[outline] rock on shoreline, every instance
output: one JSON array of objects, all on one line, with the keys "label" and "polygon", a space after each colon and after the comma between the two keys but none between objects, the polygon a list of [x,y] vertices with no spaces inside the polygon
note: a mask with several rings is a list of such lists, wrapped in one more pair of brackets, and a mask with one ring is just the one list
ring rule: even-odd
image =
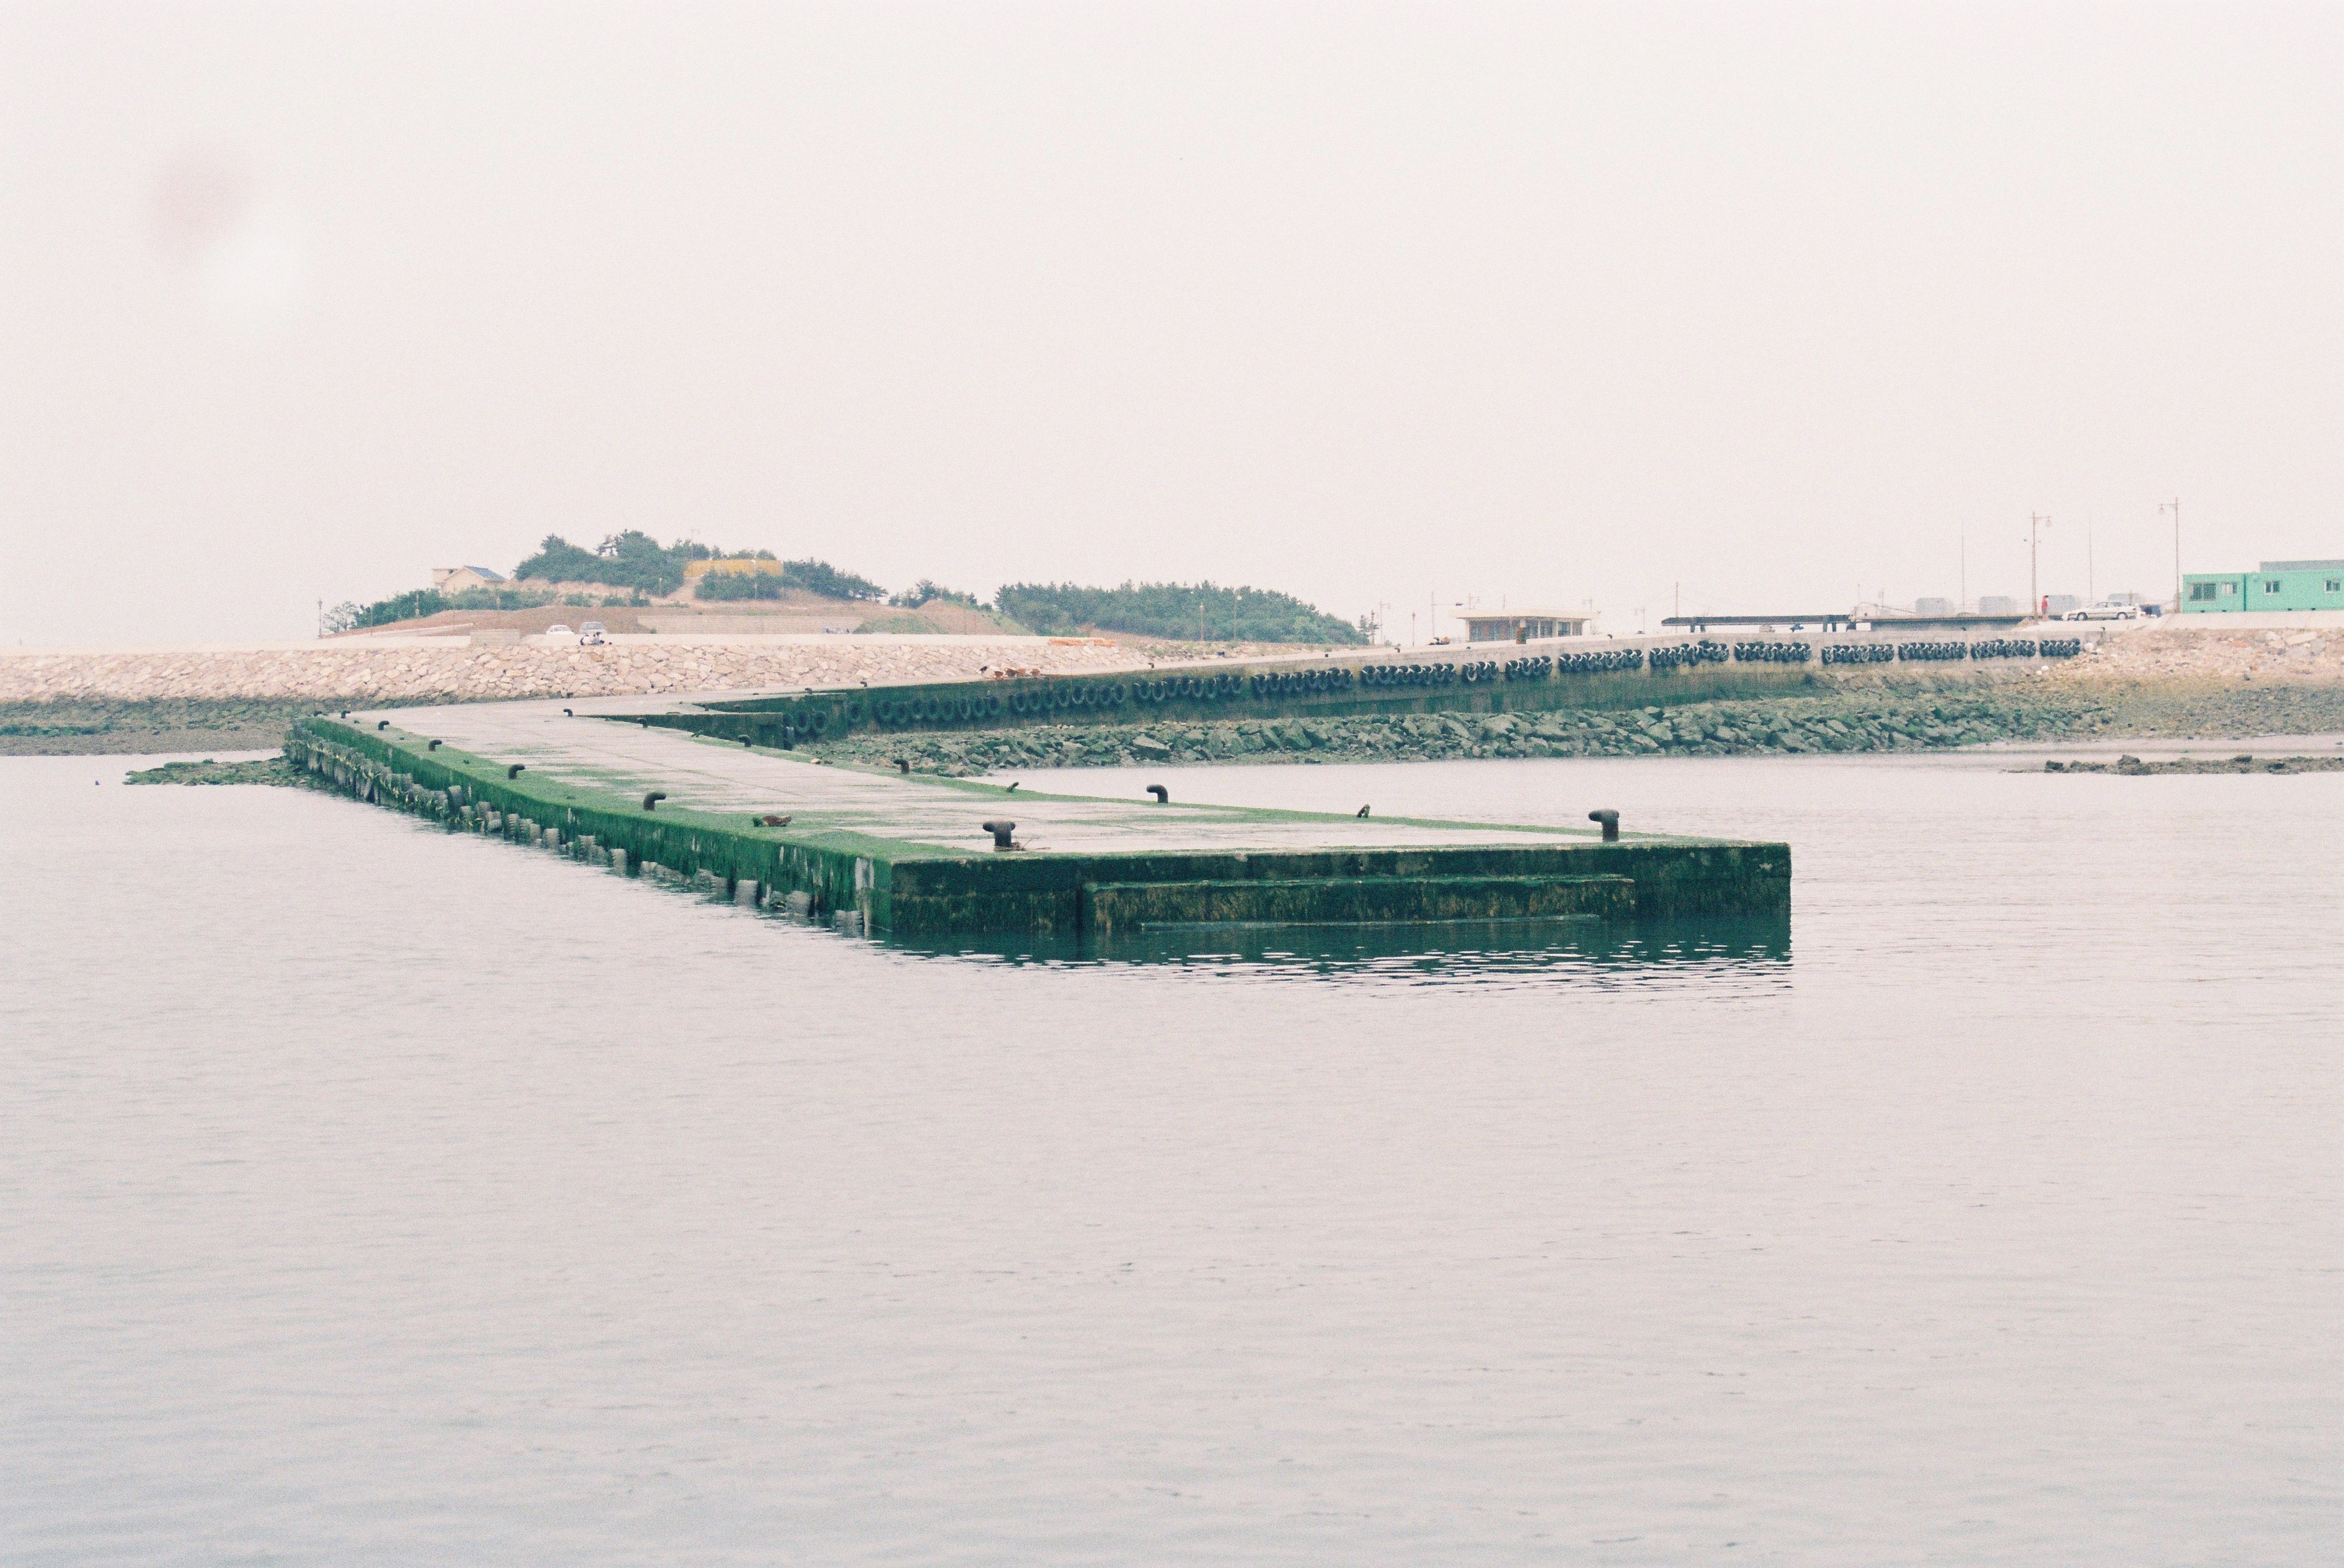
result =
[{"label": "rock on shoreline", "polygon": [[1814,695],[1627,709],[1503,714],[1405,714],[1119,725],[1045,726],[1020,730],[854,736],[809,748],[834,761],[885,765],[903,759],[915,771],[965,776],[1015,768],[1202,764],[1379,762],[1457,758],[1779,754],[1927,750],[2005,742],[2119,735],[2304,733],[2344,730],[2344,685],[2269,685],[2258,688],[2115,689],[2082,682],[2027,689],[1905,691],[1876,684]]},{"label": "rock on shoreline", "polygon": [[1142,661],[1134,651],[1111,645],[1027,639],[871,642],[842,638],[783,643],[633,642],[591,648],[450,643],[332,642],[283,648],[95,652],[9,652],[0,656],[0,706],[63,702],[338,702],[366,704],[671,693],[913,683],[978,678],[984,667],[1010,663],[1066,673],[1132,667]]}]

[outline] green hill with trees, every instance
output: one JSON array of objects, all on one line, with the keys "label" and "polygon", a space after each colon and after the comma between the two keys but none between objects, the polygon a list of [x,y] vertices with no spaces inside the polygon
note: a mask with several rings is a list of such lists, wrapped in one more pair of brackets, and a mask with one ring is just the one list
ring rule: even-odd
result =
[{"label": "green hill with trees", "polygon": [[1246,642],[1357,644],[1367,641],[1359,629],[1291,596],[1271,591],[1212,584],[1126,583],[1116,589],[1024,583],[1004,586],[995,598],[998,612],[1040,633],[1062,634],[1090,628],[1173,639]]},{"label": "green hill with trees", "polygon": [[[551,533],[514,571],[512,583],[446,596],[434,590],[419,590],[366,605],[343,604],[327,617],[326,631],[389,625],[452,610],[510,610],[561,602],[592,608],[597,598],[570,585],[592,584],[626,595],[601,600],[601,603],[642,605],[681,590],[692,561],[724,559],[774,562],[761,571],[707,571],[698,577],[692,595],[702,602],[779,601],[797,592],[830,601],[888,605],[910,611],[936,602],[982,611],[975,595],[942,587],[927,578],[891,598],[880,584],[815,559],[782,561],[765,550],[732,551],[683,538],[665,545],[638,529],[609,535],[591,551]],[[998,589],[993,608],[1011,629],[1061,635],[1093,630],[1177,640],[1354,644],[1367,641],[1361,630],[1288,594],[1248,587],[1127,582],[1116,588],[1017,582]]]}]

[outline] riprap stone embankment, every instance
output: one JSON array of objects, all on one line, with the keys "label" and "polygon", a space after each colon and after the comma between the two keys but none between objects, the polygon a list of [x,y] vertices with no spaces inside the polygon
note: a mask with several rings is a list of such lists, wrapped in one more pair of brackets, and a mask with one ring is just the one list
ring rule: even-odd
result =
[{"label": "riprap stone embankment", "polygon": [[1020,767],[1252,762],[1373,762],[1489,757],[1717,755],[1925,750],[2005,742],[2141,735],[2309,733],[2344,730],[2344,683],[2277,682],[2246,687],[2199,683],[2161,687],[2078,680],[2015,681],[1988,687],[1902,687],[1891,681],[1867,678],[1803,696],[1537,713],[1421,713],[1113,725],[1060,725],[987,732],[859,735],[815,747],[834,760],[882,764],[902,761],[916,771],[969,776]]},{"label": "riprap stone embankment", "polygon": [[1139,662],[1127,650],[1098,642],[1025,639],[827,639],[750,642],[632,642],[591,648],[520,644],[476,646],[450,640],[339,641],[265,647],[83,652],[0,651],[0,705],[66,701],[243,701],[349,699],[370,703],[632,694],[928,682],[976,677],[987,667],[1013,664],[1059,673],[1125,668]]},{"label": "riprap stone embankment", "polygon": [[521,644],[476,646],[452,638],[341,641],[269,646],[82,652],[0,651],[0,755],[274,748],[290,721],[317,708],[539,697],[631,695],[973,679],[1004,664],[1065,673],[1130,667],[1138,657],[1126,649],[1096,643],[1017,639],[813,639],[785,642],[631,642],[592,649]]}]

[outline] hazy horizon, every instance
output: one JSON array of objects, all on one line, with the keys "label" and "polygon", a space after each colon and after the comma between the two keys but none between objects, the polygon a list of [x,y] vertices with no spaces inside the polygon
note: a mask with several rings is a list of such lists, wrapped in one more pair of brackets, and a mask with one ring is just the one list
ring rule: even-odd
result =
[{"label": "hazy horizon", "polygon": [[1347,619],[1385,605],[1389,627],[1434,601],[1598,608],[1614,631],[1685,611],[1816,611],[1874,596],[2026,594],[2027,515],[2047,512],[2043,591],[2170,592],[2174,496],[2192,572],[2343,553],[2342,14],[2335,6],[692,6],[342,7],[9,5],[1,9],[0,641],[32,643],[308,635],[317,605],[425,587],[432,565],[511,566],[551,531],[585,545],[624,528],[823,558],[899,589],[924,576],[988,597],[1005,581],[1214,580],[1290,592]]}]

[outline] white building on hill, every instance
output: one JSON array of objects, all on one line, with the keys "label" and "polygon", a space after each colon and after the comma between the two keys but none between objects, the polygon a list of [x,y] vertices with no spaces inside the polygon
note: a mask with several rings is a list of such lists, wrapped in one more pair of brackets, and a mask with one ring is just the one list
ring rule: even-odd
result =
[{"label": "white building on hill", "polygon": [[508,581],[503,575],[485,567],[467,565],[450,568],[431,568],[433,590],[450,597],[473,588],[495,589],[505,586]]}]

